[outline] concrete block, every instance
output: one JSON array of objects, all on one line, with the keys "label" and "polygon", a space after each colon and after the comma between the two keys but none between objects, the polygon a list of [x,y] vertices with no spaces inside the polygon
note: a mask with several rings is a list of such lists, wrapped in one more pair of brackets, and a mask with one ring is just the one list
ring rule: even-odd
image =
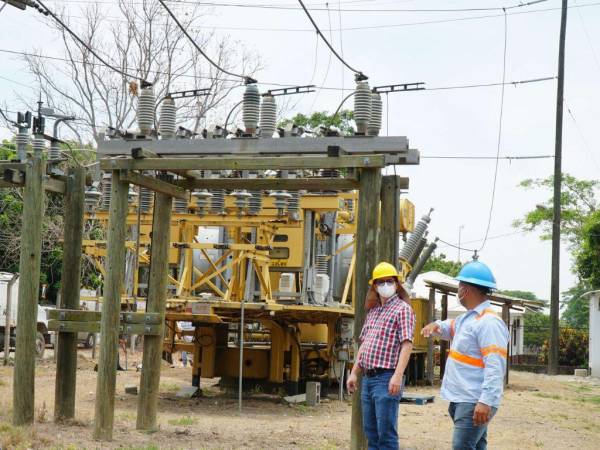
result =
[{"label": "concrete block", "polygon": [[298,394],[300,395],[296,395],[284,397],[284,399],[287,403],[291,404],[295,404],[302,403],[306,402],[306,394]]},{"label": "concrete block", "polygon": [[574,376],[579,377],[587,377],[588,375],[588,370],[586,369],[575,369],[574,372]]},{"label": "concrete block", "polygon": [[321,386],[320,382],[306,382],[306,402],[308,406],[315,406],[320,403],[320,392]]},{"label": "concrete block", "polygon": [[137,395],[138,393],[138,386],[136,385],[125,385],[124,387],[125,393],[133,395]]}]

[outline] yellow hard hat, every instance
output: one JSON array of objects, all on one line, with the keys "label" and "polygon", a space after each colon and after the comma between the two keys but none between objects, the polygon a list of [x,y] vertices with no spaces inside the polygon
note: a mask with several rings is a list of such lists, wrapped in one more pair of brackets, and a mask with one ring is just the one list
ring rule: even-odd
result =
[{"label": "yellow hard hat", "polygon": [[396,268],[391,264],[387,262],[380,262],[374,269],[372,274],[372,278],[369,282],[369,286],[373,284],[374,280],[381,278],[394,277],[398,280],[399,274]]}]

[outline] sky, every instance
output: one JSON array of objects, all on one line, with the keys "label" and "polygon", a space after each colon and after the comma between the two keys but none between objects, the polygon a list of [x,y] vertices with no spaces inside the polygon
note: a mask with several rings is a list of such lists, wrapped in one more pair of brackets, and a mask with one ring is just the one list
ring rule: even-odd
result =
[{"label": "sky", "polygon": [[[335,0],[328,3],[308,0],[315,20],[350,65],[369,75],[371,86],[423,81],[428,89],[463,85],[500,83],[503,70],[505,21],[502,10],[435,12],[431,9],[497,8],[515,6],[519,1],[479,0]],[[466,249],[480,248],[487,228],[494,178],[495,160],[437,159],[433,156],[496,156],[498,146],[501,86],[475,88],[430,90],[384,95],[384,134],[408,136],[412,148],[420,149],[422,160],[419,166],[396,166],[396,174],[410,177],[410,188],[406,195],[416,206],[418,217],[434,207],[430,235],[457,244],[462,225],[461,242]],[[348,90],[322,90],[299,98],[294,112],[334,111],[343,97],[354,87],[353,74],[333,57],[321,42],[316,49],[316,34],[295,0],[214,0],[221,4],[281,5],[292,9],[245,8],[207,5],[202,24],[219,36],[227,36],[260,55],[264,68],[257,76],[258,80],[295,85],[314,84]],[[551,246],[535,233],[518,233],[512,223],[552,194],[548,192],[530,191],[517,187],[522,179],[547,177],[553,173],[553,158],[524,160],[499,160],[495,196],[488,238],[479,259],[489,265],[495,274],[500,288],[532,291],[546,300],[550,295]],[[600,170],[599,135],[595,131],[600,119],[600,2],[571,0],[568,19],[566,54],[563,154],[563,171],[584,179],[596,179]],[[557,73],[560,1],[550,0],[533,5],[507,9],[506,82],[552,77]],[[500,156],[553,155],[555,138],[556,80],[505,86]],[[21,11],[9,6],[0,12],[0,50],[32,51],[40,48],[47,55],[62,55],[57,34],[39,20],[34,10]],[[31,98],[31,78],[22,59],[0,51],[0,105],[22,109],[18,95]],[[562,248],[561,291],[575,284],[567,248]],[[62,7],[76,19],[87,0],[47,1],[47,6]],[[458,250],[440,244],[440,250],[452,259],[458,258]],[[470,260],[471,252],[461,251],[462,262]],[[388,11],[392,9],[427,9],[431,11]],[[362,9],[362,12],[336,11],[340,9]],[[0,130],[0,138],[9,136],[8,130]],[[103,0],[107,9],[113,8],[110,0]]]}]

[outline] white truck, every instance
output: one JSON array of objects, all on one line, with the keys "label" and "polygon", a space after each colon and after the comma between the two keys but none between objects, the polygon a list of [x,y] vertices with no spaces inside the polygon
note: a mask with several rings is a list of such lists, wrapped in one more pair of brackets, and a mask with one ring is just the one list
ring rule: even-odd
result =
[{"label": "white truck", "polygon": [[[17,274],[0,272],[0,351],[4,353],[8,310],[10,310],[8,321],[10,328],[9,351],[14,350],[16,336],[15,331],[18,324],[17,316],[19,279]],[[46,345],[50,343],[51,337],[47,327],[48,320],[46,310],[53,307],[38,305],[37,319],[36,353],[39,358],[43,357]]]}]

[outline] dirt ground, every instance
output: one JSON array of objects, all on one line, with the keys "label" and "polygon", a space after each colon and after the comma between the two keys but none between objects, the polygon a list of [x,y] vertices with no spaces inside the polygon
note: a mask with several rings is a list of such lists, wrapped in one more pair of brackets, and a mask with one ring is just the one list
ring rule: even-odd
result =
[{"label": "dirt ground", "polygon": [[[214,380],[202,380],[204,396],[197,399],[183,400],[175,397],[176,392],[191,381],[190,369],[163,367],[160,389],[159,416],[160,431],[151,434],[135,431],[137,397],[124,392],[124,385],[138,384],[140,373],[135,371],[135,363],[141,355],[129,357],[129,372],[118,372],[114,440],[109,445],[92,440],[96,375],[90,354],[81,352],[79,360],[76,413],[77,419],[73,423],[60,425],[52,423],[54,401],[55,367],[51,359],[39,363],[36,370],[36,424],[30,428],[16,428],[11,425],[12,403],[12,367],[0,367],[0,448],[71,449],[107,449],[118,448],[147,450],[157,449],[345,449],[349,447],[351,403],[330,399],[315,407],[300,405],[289,406],[277,398],[256,393],[245,398],[242,415],[238,414],[236,395],[219,390]],[[513,372],[502,406],[490,426],[489,447],[493,449],[519,449],[542,448],[563,449],[600,449],[600,383],[591,380]],[[401,403],[399,426],[402,449],[449,449],[452,429],[445,402],[436,397],[435,403],[422,406]],[[408,391],[438,395],[438,387],[410,388]]]}]

